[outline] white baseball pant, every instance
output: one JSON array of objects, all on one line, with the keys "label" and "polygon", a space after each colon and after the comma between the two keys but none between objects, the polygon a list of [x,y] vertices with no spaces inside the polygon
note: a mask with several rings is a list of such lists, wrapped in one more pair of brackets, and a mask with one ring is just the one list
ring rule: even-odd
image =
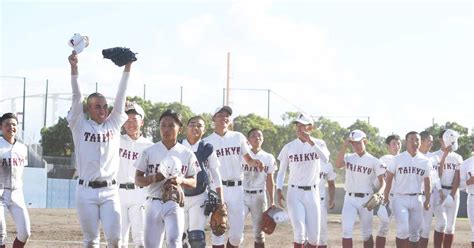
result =
[{"label": "white baseball pant", "polygon": [[250,193],[244,192],[244,217],[249,213],[251,214],[253,229],[254,238],[256,243],[261,243],[265,242],[265,238],[264,233],[261,228],[262,216],[263,212],[265,211],[267,207],[266,197],[266,193],[263,189],[261,190],[256,190],[257,193]]},{"label": "white baseball pant", "polygon": [[320,217],[321,213],[319,191],[318,187],[312,187],[312,190],[305,190],[296,188],[289,185],[287,193],[286,203],[289,217],[292,225],[295,243],[301,244],[305,243],[307,236],[308,242],[312,245],[317,245],[319,241],[320,231]]},{"label": "white baseball pant", "polygon": [[471,242],[474,242],[474,194],[468,194],[467,203],[467,212],[469,221],[471,228]]},{"label": "white baseball pant", "polygon": [[189,231],[200,230],[204,231],[206,223],[207,218],[204,214],[204,207],[200,207],[204,205],[204,203],[207,198],[207,191],[206,191],[198,195],[192,196],[185,196],[186,199],[184,203],[185,225],[184,232]]},{"label": "white baseball pant", "polygon": [[1,236],[0,245],[5,245],[6,240],[7,236],[6,219],[5,217],[6,209],[10,212],[13,220],[16,226],[17,235],[17,239],[22,242],[26,242],[31,234],[30,223],[29,215],[25,203],[22,189],[8,190],[10,189],[0,190],[0,234]]},{"label": "white baseball pant", "polygon": [[391,197],[392,203],[392,207],[393,213],[396,223],[397,228],[397,232],[396,237],[400,239],[405,239],[410,238],[410,241],[417,242],[419,239],[419,233],[421,229],[423,214],[423,208],[422,195],[411,195],[395,194]]},{"label": "white baseball pant", "polygon": [[327,221],[327,217],[328,215],[327,210],[328,212],[327,206],[327,202],[326,198],[320,198],[321,217],[320,218],[320,236],[319,240],[318,245],[319,246],[327,245],[328,238],[327,231],[328,226]]},{"label": "white baseball pant", "polygon": [[[441,204],[435,208],[434,212],[435,216],[435,231],[442,233],[449,234],[454,234],[455,230],[455,224],[459,207],[460,201],[459,196],[460,194],[458,190],[453,199],[455,204],[451,207],[445,207]],[[450,195],[451,190],[446,189],[442,189],[445,196]]]},{"label": "white baseball pant", "polygon": [[[225,203],[226,203],[228,214],[228,223],[229,227],[228,232],[229,240],[232,245],[236,246],[240,245],[243,240],[244,222],[244,205],[243,186],[227,186],[223,185],[222,189],[223,189]],[[218,236],[212,235],[212,245],[225,245],[225,235]]]},{"label": "white baseball pant", "polygon": [[[420,237],[427,239],[429,239],[431,228],[432,221],[434,212],[436,207],[440,204],[437,202],[437,198],[439,202],[439,193],[435,190],[431,192],[430,202],[430,206],[428,210],[423,209],[423,214],[422,227],[420,233]],[[424,202],[425,198],[423,195],[423,200]]]},{"label": "white baseball pant", "polygon": [[377,236],[382,237],[386,237],[388,234],[390,222],[391,215],[389,215],[387,208],[390,206],[381,205],[378,207],[377,214],[377,215],[379,219],[379,224],[377,234]]},{"label": "white baseball pant", "polygon": [[113,247],[119,247],[121,244],[121,225],[120,202],[117,186],[98,188],[93,188],[79,184],[76,189],[76,207],[79,220],[84,237],[84,247],[99,247],[100,236],[99,235],[99,228],[101,223],[102,225],[108,246]]},{"label": "white baseball pant", "polygon": [[125,189],[119,188],[119,195],[121,204],[122,230],[121,234],[122,240],[122,247],[128,247],[130,228],[132,233],[133,245],[136,247],[144,247],[144,232],[145,210],[145,203],[146,199],[145,194],[146,192],[144,188],[140,188],[135,185],[135,189]]},{"label": "white baseball pant", "polygon": [[362,205],[367,202],[372,195],[366,193],[364,197],[357,197],[353,195],[355,193],[350,193],[346,192],[343,205],[342,212],[342,227],[343,231],[342,236],[345,239],[353,239],[353,231],[355,222],[358,214],[360,220],[361,232],[363,241],[367,241],[372,235],[372,229],[373,211],[370,211]]},{"label": "white baseball pant", "polygon": [[179,207],[178,203],[172,201],[168,201],[165,203],[159,200],[147,199],[145,206],[145,247],[150,248],[163,247],[163,240],[166,231],[166,247],[171,248],[182,248],[182,235],[184,231],[184,208]]}]

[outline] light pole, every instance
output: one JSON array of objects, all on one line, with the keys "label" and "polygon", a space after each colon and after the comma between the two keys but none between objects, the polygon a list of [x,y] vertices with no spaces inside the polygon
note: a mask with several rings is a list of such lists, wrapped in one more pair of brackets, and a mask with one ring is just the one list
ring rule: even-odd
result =
[{"label": "light pole", "polygon": [[0,78],[4,78],[19,79],[23,79],[23,99],[22,116],[22,137],[24,143],[25,122],[25,110],[26,92],[26,77],[14,76],[0,76]]}]

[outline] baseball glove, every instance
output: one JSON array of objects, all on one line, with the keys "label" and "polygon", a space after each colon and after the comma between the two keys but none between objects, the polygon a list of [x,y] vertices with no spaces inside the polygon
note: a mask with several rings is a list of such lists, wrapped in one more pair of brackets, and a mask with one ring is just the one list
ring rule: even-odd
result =
[{"label": "baseball glove", "polygon": [[222,204],[222,201],[216,191],[209,189],[208,190],[208,199],[205,200],[203,205],[200,207],[204,207],[204,213],[207,217],[208,216],[217,209],[218,206]]},{"label": "baseball glove", "polygon": [[272,234],[274,231],[276,227],[276,223],[272,216],[271,215],[272,208],[269,208],[263,213],[262,218],[261,227],[262,231],[266,233],[267,234]]},{"label": "baseball glove", "polygon": [[174,180],[168,180],[164,183],[162,197],[163,202],[172,201],[174,201],[179,204],[180,208],[184,206],[184,197],[185,199],[184,193],[181,187],[182,186],[177,185]]},{"label": "baseball glove", "polygon": [[383,195],[379,193],[374,193],[370,198],[363,206],[364,207],[365,207],[370,211],[377,207],[378,206],[383,203],[384,199],[384,197]]},{"label": "baseball glove", "polygon": [[213,235],[220,236],[224,234],[227,228],[228,224],[227,214],[227,210],[224,204],[220,204],[215,210],[212,214],[210,220],[210,224],[212,231]]},{"label": "baseball glove", "polygon": [[102,50],[102,54],[104,58],[112,60],[116,65],[120,67],[137,60],[137,59],[135,55],[137,54],[133,52],[128,48],[117,47],[111,48]]}]

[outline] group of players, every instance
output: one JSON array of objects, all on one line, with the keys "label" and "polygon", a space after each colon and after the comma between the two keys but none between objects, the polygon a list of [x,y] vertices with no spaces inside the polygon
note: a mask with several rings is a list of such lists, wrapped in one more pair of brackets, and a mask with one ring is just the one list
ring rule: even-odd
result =
[{"label": "group of players", "polygon": [[[206,246],[205,237],[206,216],[203,208],[210,189],[214,190],[227,210],[229,227],[225,235],[211,237],[213,248],[237,247],[243,242],[244,220],[251,213],[255,247],[265,247],[265,237],[261,228],[262,214],[266,209],[275,207],[274,188],[279,206],[286,208],[293,232],[293,247],[328,247],[327,211],[335,206],[335,171],[329,160],[329,152],[324,141],[310,136],[315,121],[303,112],[294,120],[296,138],[284,146],[278,156],[280,169],[273,155],[262,150],[263,131],[253,127],[246,136],[231,130],[232,109],[227,106],[217,108],[212,117],[214,132],[202,140],[206,122],[199,116],[194,116],[184,123],[180,114],[172,110],[166,110],[159,118],[161,141],[153,144],[141,135],[145,112],[138,104],[126,102],[126,92],[131,64],[125,65],[112,111],[109,115],[106,98],[98,92],[87,96],[86,115],[83,110],[82,96],[78,82],[78,55],[74,52],[68,57],[71,68],[72,105],[67,117],[75,145],[78,184],[76,192],[76,208],[84,239],[84,247],[99,247],[101,224],[109,247],[128,247],[130,228],[134,247],[137,247],[182,247],[200,248]],[[427,132],[410,132],[405,135],[406,151],[400,153],[401,141],[400,136],[392,135],[385,140],[390,154],[377,159],[366,151],[367,137],[363,131],[353,130],[341,148],[334,166],[345,170],[345,194],[342,209],[342,247],[351,247],[355,220],[359,217],[364,247],[384,247],[391,218],[396,222],[396,247],[427,247],[433,214],[435,218],[434,247],[452,247],[455,223],[459,202],[459,188],[466,188],[468,195],[468,216],[474,229],[474,214],[470,208],[474,194],[474,165],[472,157],[463,163],[461,156],[455,153],[451,144],[445,144],[443,140],[444,130],[440,135],[441,150],[430,154],[433,136]],[[15,139],[17,120],[13,114],[7,113],[0,118],[3,136],[0,140],[0,157],[2,164],[0,171],[0,215],[1,247],[5,247],[6,235],[5,207],[11,213],[17,229],[17,236],[12,247],[23,247],[31,233],[28,214],[23,198],[21,177],[23,168],[27,163],[26,147]],[[163,201],[163,186],[169,182],[181,186],[185,193],[184,207],[173,201]],[[176,177],[168,178],[160,172],[160,167],[172,162],[179,165]],[[376,193],[384,195],[384,203],[373,210],[363,206]],[[375,243],[372,235],[372,222],[374,214],[380,219]],[[186,124],[186,139],[179,141],[178,136]],[[283,189],[287,171],[288,175],[286,196]],[[278,170],[275,186],[273,173]],[[346,153],[350,145],[354,153]],[[474,248],[474,230],[471,243]],[[120,135],[122,127],[126,134]]]}]

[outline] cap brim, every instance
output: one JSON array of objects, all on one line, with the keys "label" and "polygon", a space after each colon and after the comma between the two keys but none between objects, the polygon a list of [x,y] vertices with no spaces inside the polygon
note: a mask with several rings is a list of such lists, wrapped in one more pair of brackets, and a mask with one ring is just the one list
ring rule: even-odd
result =
[{"label": "cap brim", "polygon": [[294,119],[293,124],[299,123],[304,125],[313,124],[313,123],[307,121],[299,120],[295,120]]},{"label": "cap brim", "polygon": [[218,110],[213,114],[216,115],[216,114],[224,111],[228,113],[229,113],[230,117],[232,114],[232,109],[228,106],[222,106],[224,107],[218,108]]}]

